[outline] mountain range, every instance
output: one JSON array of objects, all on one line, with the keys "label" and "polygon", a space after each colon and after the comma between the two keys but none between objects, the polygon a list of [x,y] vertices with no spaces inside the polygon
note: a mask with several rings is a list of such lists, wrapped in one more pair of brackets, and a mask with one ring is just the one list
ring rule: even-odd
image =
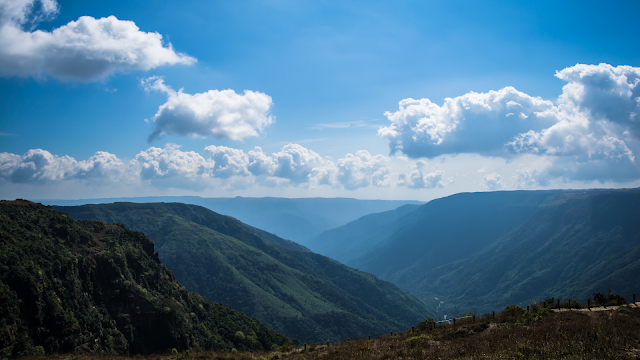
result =
[{"label": "mountain range", "polygon": [[164,202],[178,202],[188,204],[199,205],[218,213],[231,216],[249,225],[303,245],[310,239],[324,231],[340,226],[368,214],[391,210],[406,204],[423,204],[417,201],[383,200],[362,200],[346,198],[276,198],[272,197],[256,198],[239,197],[229,198],[205,198],[194,196],[168,196],[166,197],[147,197],[113,198],[78,200],[33,200],[48,205],[77,205],[122,202],[147,203]]},{"label": "mountain range", "polygon": [[[301,245],[227,215],[222,215],[201,206],[178,203],[121,203],[54,207],[76,219],[100,221],[74,221],[47,207],[42,210],[30,202],[16,202],[2,221],[3,248],[0,305],[21,317],[2,316],[12,323],[0,329],[0,341],[49,344],[47,349],[86,349],[89,339],[98,340],[100,348],[141,353],[158,350],[133,334],[145,328],[142,324],[133,325],[140,296],[157,305],[143,308],[151,318],[164,319],[175,347],[264,348],[284,343],[287,339],[276,331],[309,343],[377,334],[408,327],[429,317],[438,318],[471,311],[488,312],[513,304],[524,305],[550,297],[586,300],[592,293],[609,290],[622,295],[636,294],[640,286],[640,189],[594,190],[505,191],[482,193],[462,193],[420,204],[401,204],[396,208],[365,215],[336,228],[326,230]],[[114,306],[104,301],[104,284],[84,265],[92,280],[45,280],[46,287],[38,285],[43,271],[70,279],[81,273],[66,265],[50,260],[41,266],[38,252],[55,253],[67,262],[89,256],[89,263],[101,263],[100,256],[106,257],[122,276],[109,283],[126,296],[114,297]],[[48,335],[33,329],[32,324],[48,324],[36,328],[48,329],[52,322],[39,315],[37,308],[52,298],[48,288],[55,294],[79,294],[80,289],[90,295],[100,315],[116,324],[99,334],[85,326],[94,318],[84,314],[82,322],[75,314],[88,312],[88,307],[64,300],[49,301],[57,317],[57,333]],[[209,319],[245,319],[231,308],[257,319],[242,331],[251,333],[241,341],[232,334],[235,328],[209,328]],[[197,318],[183,322],[156,314],[163,298],[182,304],[171,311]],[[269,198],[246,203],[267,205],[265,212],[281,210],[286,202]],[[20,244],[21,237],[48,244],[46,249]],[[25,279],[35,290],[15,289]],[[197,312],[193,304],[221,310]],[[92,336],[69,335],[79,327]],[[17,205],[34,210],[27,217]],[[36,310],[19,308],[35,301]],[[28,254],[23,266],[16,254]],[[176,287],[165,287],[166,279]],[[38,216],[55,220],[38,221]]]},{"label": "mountain range", "polygon": [[234,218],[218,214],[203,207],[178,203],[114,203],[55,208],[68,214],[75,219],[98,220],[108,223],[121,223],[134,230],[144,232],[155,242],[159,257],[175,274],[176,278],[188,289],[198,293],[208,300],[224,303],[257,319],[288,336],[307,342],[314,342],[377,334],[408,327],[435,314],[423,302],[389,282],[381,280],[372,275],[348,267],[332,259],[309,251],[305,248],[297,249],[293,246],[284,247],[279,244],[287,241],[247,225]]},{"label": "mountain range", "polygon": [[576,190],[463,193],[431,201],[412,210],[408,208],[368,215],[341,227],[327,231],[317,236],[308,243],[310,249],[344,261],[349,265],[394,283],[432,305],[440,305],[439,316],[471,311],[492,311],[513,303],[523,305],[549,297],[572,297],[585,300],[596,291],[605,291],[609,288],[620,294],[631,294],[640,290],[640,210],[640,189],[615,190]]}]

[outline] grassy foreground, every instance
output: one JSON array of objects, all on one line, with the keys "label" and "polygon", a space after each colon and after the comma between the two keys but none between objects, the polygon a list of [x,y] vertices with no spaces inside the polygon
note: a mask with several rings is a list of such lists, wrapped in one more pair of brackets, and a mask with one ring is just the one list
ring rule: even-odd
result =
[{"label": "grassy foreground", "polygon": [[[372,339],[353,340],[331,345],[311,345],[297,349],[281,348],[277,351],[245,353],[199,352],[150,355],[146,358],[159,360],[180,359],[289,359],[293,360],[312,359],[450,359],[454,358],[469,359],[632,359],[640,357],[640,308],[635,304],[608,311],[561,311],[553,312],[546,309],[539,309],[530,313],[506,311],[493,318],[489,315],[475,320],[470,319],[460,320],[454,325],[430,327],[428,323],[422,323],[415,331]],[[48,356],[55,359],[82,360],[91,358],[108,359],[123,359],[125,356],[85,354],[66,354]]]}]

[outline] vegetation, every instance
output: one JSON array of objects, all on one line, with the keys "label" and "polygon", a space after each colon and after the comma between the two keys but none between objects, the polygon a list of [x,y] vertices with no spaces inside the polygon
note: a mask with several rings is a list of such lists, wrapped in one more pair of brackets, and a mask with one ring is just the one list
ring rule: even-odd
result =
[{"label": "vegetation", "polygon": [[396,230],[381,242],[380,246],[348,264],[393,282],[405,290],[420,297],[429,304],[438,305],[439,316],[456,313],[471,308],[483,312],[492,311],[514,303],[523,306],[548,294],[558,295],[564,298],[574,296],[584,304],[593,293],[609,288],[622,295],[630,295],[640,289],[640,223],[640,188],[614,190],[560,191],[523,191],[459,194],[429,202],[392,223]]},{"label": "vegetation", "polygon": [[610,288],[607,293],[601,292],[597,292],[593,294],[594,305],[599,306],[609,306],[627,304],[625,298],[617,294],[612,293]]},{"label": "vegetation", "polygon": [[274,235],[253,229],[233,218],[221,215],[199,206],[171,203],[135,204],[131,202],[71,207],[56,207],[77,219],[90,219],[113,223],[122,223],[135,230],[144,232],[155,242],[160,259],[175,273],[176,277],[187,289],[197,292],[209,300],[226,304],[255,318],[286,335],[308,343],[381,333],[409,327],[425,317],[434,316],[424,303],[390,283],[343,265],[334,260],[305,250],[300,251],[276,245],[281,240]]},{"label": "vegetation", "polygon": [[[215,352],[209,351],[156,354],[148,357],[155,360],[196,359],[235,359],[239,360],[258,359],[268,360],[279,359],[303,360],[320,359],[381,359],[534,359],[636,359],[640,353],[640,308],[625,306],[615,311],[590,312],[586,311],[564,311],[555,313],[543,307],[538,307],[547,314],[534,321],[524,322],[524,313],[516,317],[512,316],[514,306],[502,311],[493,318],[491,314],[473,319],[460,320],[454,325],[430,327],[372,339],[365,338],[331,344],[328,348],[325,344],[312,344],[296,347],[284,346],[269,352],[259,351]],[[87,355],[64,355],[67,360],[87,360]],[[118,360],[122,357],[105,355],[104,359]]]},{"label": "vegetation", "polygon": [[130,230],[121,225],[109,225],[96,221],[75,221],[66,214],[44,206],[26,201],[0,201],[0,354],[43,354],[75,352],[131,354],[165,352],[172,348],[181,351],[192,349],[247,350],[269,349],[286,343],[288,338],[226,305],[212,303],[185,289],[174,277],[173,273],[160,263],[152,241],[145,234]]}]

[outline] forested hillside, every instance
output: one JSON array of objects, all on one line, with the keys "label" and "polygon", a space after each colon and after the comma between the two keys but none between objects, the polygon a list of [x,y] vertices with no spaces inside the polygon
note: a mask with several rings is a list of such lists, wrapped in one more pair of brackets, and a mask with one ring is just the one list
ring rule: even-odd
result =
[{"label": "forested hillside", "polygon": [[226,305],[215,304],[184,288],[154,254],[154,243],[144,234],[116,225],[95,221],[75,221],[66,214],[39,204],[19,200],[0,202],[0,354],[20,352],[30,354],[79,351],[94,352],[114,352],[126,354],[161,352],[173,349],[182,350],[193,348],[212,349],[266,349],[283,344],[288,340],[276,331]]},{"label": "forested hillside", "polygon": [[616,292],[624,294],[637,292],[640,288],[640,195],[639,189],[623,190],[552,191],[526,191],[459,194],[429,202],[389,225],[393,232],[380,242],[380,246],[347,263],[360,269],[377,275],[426,300],[438,297],[443,303],[439,312],[452,314],[469,311],[490,311],[515,303],[524,305],[547,296],[588,298],[594,291],[606,291],[609,287]]},{"label": "forested hillside", "polygon": [[[131,202],[71,207],[57,207],[77,219],[90,219],[120,223],[146,234],[155,241],[160,257],[188,289],[197,292],[209,300],[224,303],[262,321],[285,334],[307,342],[334,340],[385,332],[411,326],[425,318],[435,316],[424,303],[395,286],[372,275],[347,267],[332,259],[304,250],[300,251],[276,245],[259,236],[244,224],[233,218],[221,215],[199,206],[171,203],[135,204]],[[275,242],[275,235],[269,234],[268,238]]]}]

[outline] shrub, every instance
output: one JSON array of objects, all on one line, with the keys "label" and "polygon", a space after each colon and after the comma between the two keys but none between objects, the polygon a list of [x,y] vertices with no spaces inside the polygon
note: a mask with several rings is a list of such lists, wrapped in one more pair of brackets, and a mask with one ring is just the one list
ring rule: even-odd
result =
[{"label": "shrub", "polygon": [[517,305],[513,304],[508,306],[502,311],[501,315],[504,316],[513,316],[517,317],[524,313],[525,311],[523,308]]},{"label": "shrub", "polygon": [[243,332],[241,331],[237,331],[234,337],[237,342],[243,342],[246,338]]},{"label": "shrub", "polygon": [[537,307],[534,311],[525,312],[518,317],[517,323],[530,324],[539,321],[548,316],[553,314],[553,311],[549,309],[541,307]]},{"label": "shrub", "polygon": [[32,354],[36,356],[44,356],[45,354],[44,348],[41,346],[37,346],[33,348]]},{"label": "shrub", "polygon": [[427,319],[422,321],[421,321],[418,323],[417,328],[419,331],[424,331],[432,327],[435,322],[434,319],[430,318]]},{"label": "shrub", "polygon": [[571,300],[570,307],[573,309],[579,309],[583,308],[583,305],[578,302],[577,300],[573,300],[572,302]]},{"label": "shrub", "polygon": [[594,299],[594,303],[604,306],[611,305],[619,305],[626,304],[626,300],[621,296],[617,294],[612,293],[611,289],[608,289],[608,293],[606,294],[602,292],[598,292],[593,294]]},{"label": "shrub", "polygon": [[555,297],[548,297],[544,299],[543,302],[547,304],[545,305],[548,307],[552,307],[556,304],[556,300]]},{"label": "shrub", "polygon": [[278,348],[279,351],[284,353],[292,351],[294,349],[293,346],[286,344],[285,344]]}]

